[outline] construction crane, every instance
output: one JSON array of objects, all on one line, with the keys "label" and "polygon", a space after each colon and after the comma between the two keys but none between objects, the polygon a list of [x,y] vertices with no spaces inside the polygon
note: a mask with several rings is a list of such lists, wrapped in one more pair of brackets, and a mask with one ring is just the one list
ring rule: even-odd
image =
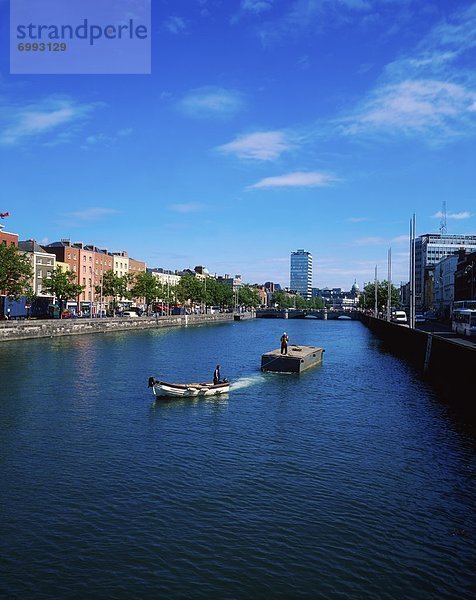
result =
[{"label": "construction crane", "polygon": [[9,212],[4,212],[6,213],[0,213],[0,218],[2,218],[2,219],[11,215],[10,214]]}]

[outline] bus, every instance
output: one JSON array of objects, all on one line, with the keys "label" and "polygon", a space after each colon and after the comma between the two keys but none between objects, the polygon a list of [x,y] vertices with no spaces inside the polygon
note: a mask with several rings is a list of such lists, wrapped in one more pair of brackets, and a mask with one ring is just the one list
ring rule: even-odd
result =
[{"label": "bus", "polygon": [[458,309],[469,309],[476,310],[476,300],[457,300],[459,301],[454,301],[452,307],[453,310]]},{"label": "bus", "polygon": [[470,337],[476,337],[476,308],[465,308],[453,307],[451,324],[452,322],[452,331],[458,334]]}]

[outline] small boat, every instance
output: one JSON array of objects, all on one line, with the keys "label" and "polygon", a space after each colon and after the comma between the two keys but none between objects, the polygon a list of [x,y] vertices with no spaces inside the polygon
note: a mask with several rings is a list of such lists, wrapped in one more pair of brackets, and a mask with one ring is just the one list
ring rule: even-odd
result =
[{"label": "small boat", "polygon": [[199,383],[188,383],[182,384],[174,383],[170,383],[158,380],[153,377],[150,377],[148,383],[148,387],[151,387],[155,396],[160,397],[166,396],[173,397],[185,397],[208,396],[221,394],[229,392],[230,384],[227,379],[225,379],[216,384],[211,382]]}]

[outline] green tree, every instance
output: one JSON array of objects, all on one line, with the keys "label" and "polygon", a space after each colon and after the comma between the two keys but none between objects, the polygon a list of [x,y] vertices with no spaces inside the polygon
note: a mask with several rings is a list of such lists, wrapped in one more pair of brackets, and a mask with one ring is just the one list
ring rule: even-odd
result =
[{"label": "green tree", "polygon": [[162,286],[157,278],[151,273],[147,271],[137,273],[131,287],[130,292],[133,298],[144,298],[146,306],[146,314],[149,314],[149,306],[162,295]]},{"label": "green tree", "polygon": [[323,299],[319,297],[312,297],[308,302],[308,308],[313,309],[323,309],[325,305]]},{"label": "green tree", "polygon": [[294,297],[294,302],[293,307],[294,305],[296,309],[302,309],[309,308],[309,301],[308,301],[304,298],[298,294]]},{"label": "green tree", "polygon": [[247,307],[257,307],[260,303],[260,299],[257,290],[247,285],[241,285],[238,291],[238,301],[239,305]]},{"label": "green tree", "polygon": [[213,304],[224,308],[233,306],[234,296],[232,287],[222,282],[216,282],[216,287],[215,298]]},{"label": "green tree", "polygon": [[[359,307],[361,308],[373,310],[375,307],[375,282],[371,282],[366,284],[362,293],[359,298]],[[388,282],[385,280],[377,283],[377,309],[380,311],[386,309],[388,296]],[[395,307],[399,305],[399,291],[392,283],[391,288],[391,306]]]},{"label": "green tree", "polygon": [[30,297],[33,295],[32,286],[32,280],[33,272],[31,262],[28,256],[20,251],[16,246],[6,246],[2,244],[0,247],[0,293],[4,293],[11,298],[19,299],[23,294]]},{"label": "green tree", "polygon": [[60,317],[62,316],[64,304],[69,300],[76,299],[81,294],[84,289],[84,287],[76,283],[76,274],[70,271],[64,271],[58,268],[53,270],[51,277],[44,280],[43,283],[43,290],[48,292],[57,298],[59,306]]},{"label": "green tree", "polygon": [[122,284],[122,288],[120,292],[120,296],[129,300],[132,300],[133,296],[132,292],[132,288],[134,285],[136,278],[136,274],[132,273],[127,273],[120,277]]},{"label": "green tree", "polygon": [[[102,293],[104,297],[112,297],[112,306],[114,316],[117,310],[118,299],[123,297],[127,298],[130,297],[129,287],[132,277],[128,274],[121,277],[111,270],[104,272],[102,283]],[[97,294],[101,293],[101,286],[96,286],[95,290]]]},{"label": "green tree", "polygon": [[224,309],[227,306],[231,306],[233,302],[233,292],[231,287],[225,283],[221,282],[212,277],[208,277],[204,282],[204,301],[207,306],[219,306]]},{"label": "green tree", "polygon": [[289,308],[294,306],[294,300],[282,290],[278,290],[273,293],[272,300],[273,304],[275,304],[280,308]]},{"label": "green tree", "polygon": [[204,283],[192,274],[187,274],[182,276],[176,288],[177,299],[183,303],[189,301],[193,303],[204,303],[206,296]]},{"label": "green tree", "polygon": [[166,283],[158,283],[159,292],[158,297],[164,303],[169,305],[175,303],[176,297],[176,286],[171,285]]}]

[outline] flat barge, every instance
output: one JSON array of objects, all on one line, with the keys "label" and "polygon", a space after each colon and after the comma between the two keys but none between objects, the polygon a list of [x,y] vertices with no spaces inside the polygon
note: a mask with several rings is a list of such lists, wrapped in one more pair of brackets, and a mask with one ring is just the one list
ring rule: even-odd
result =
[{"label": "flat barge", "polygon": [[261,360],[261,370],[267,372],[296,373],[300,373],[307,369],[318,365],[322,363],[324,349],[320,347],[289,345],[287,354],[282,354],[280,349],[273,350],[262,355]]}]

